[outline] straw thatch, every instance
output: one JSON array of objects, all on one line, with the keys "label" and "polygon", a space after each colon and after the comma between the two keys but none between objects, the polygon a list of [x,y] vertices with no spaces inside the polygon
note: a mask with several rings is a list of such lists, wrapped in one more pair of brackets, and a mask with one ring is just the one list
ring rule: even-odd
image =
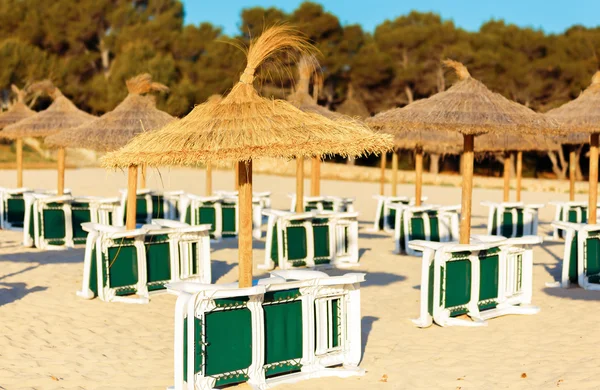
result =
[{"label": "straw thatch", "polygon": [[592,78],[590,86],[585,90],[575,99],[557,108],[551,110],[546,113],[547,116],[554,119],[566,130],[566,134],[559,139],[560,143],[573,145],[589,143],[589,134],[596,133],[600,133],[600,71],[597,71]]},{"label": "straw thatch", "polygon": [[6,112],[0,113],[0,129],[20,121],[36,114],[36,112],[30,109],[25,103],[25,99],[27,94],[26,91],[19,89],[15,85],[11,85],[12,91],[16,94],[17,100]]},{"label": "straw thatch", "polygon": [[345,115],[353,117],[362,119],[370,117],[371,115],[364,102],[360,97],[354,90],[352,84],[349,84],[348,89],[347,96],[344,102],[337,107],[336,112]]},{"label": "straw thatch", "polygon": [[56,133],[62,130],[76,127],[81,125],[94,119],[95,117],[79,109],[68,99],[50,82],[46,80],[41,82],[36,83],[30,87],[30,91],[39,91],[48,94],[54,101],[47,109],[14,124],[8,126],[0,133],[0,137],[12,139],[28,137],[45,137]]},{"label": "straw thatch", "polygon": [[462,152],[463,139],[458,133],[447,131],[417,131],[413,132],[406,132],[396,135],[394,139],[396,149],[414,150],[419,149],[426,153],[445,155],[456,155]]},{"label": "straw thatch", "polygon": [[484,84],[471,77],[466,67],[460,63],[446,59],[443,64],[453,69],[457,73],[459,81],[446,91],[438,93],[426,99],[418,100],[402,108],[392,109],[377,115],[367,120],[371,126],[391,132],[420,131],[425,129],[435,131],[453,131],[468,135],[478,135],[488,133],[504,134],[506,132],[532,134],[539,132],[556,133],[562,132],[553,120],[531,111],[523,110],[517,105],[499,94],[491,92]]},{"label": "straw thatch", "polygon": [[476,153],[514,152],[541,152],[556,151],[560,149],[560,143],[556,142],[556,137],[540,135],[531,135],[501,134],[485,134],[477,138],[475,142],[474,147]]},{"label": "straw thatch", "polygon": [[105,152],[115,150],[123,146],[140,132],[156,130],[163,127],[175,119],[167,113],[156,108],[154,96],[145,96],[141,95],[154,91],[167,91],[168,87],[152,81],[152,77],[148,74],[143,74],[130,79],[126,83],[129,94],[115,109],[94,120],[74,129],[65,130],[46,139],[45,143],[52,147],[71,147],[82,148]]},{"label": "straw thatch", "polygon": [[301,57],[298,63],[298,79],[295,90],[293,93],[288,96],[287,100],[303,112],[319,114],[333,120],[342,118],[342,115],[337,113],[317,104],[309,93],[310,78],[318,65],[315,57],[306,55]]},{"label": "straw thatch", "polygon": [[376,134],[353,120],[333,121],[318,114],[304,113],[286,101],[265,99],[259,96],[253,85],[255,71],[266,60],[280,52],[290,53],[295,51],[308,52],[313,48],[294,30],[286,26],[276,26],[267,30],[251,44],[247,56],[247,65],[238,82],[227,96],[218,102],[209,102],[196,106],[193,111],[184,118],[157,131],[140,134],[120,150],[110,153],[102,159],[105,167],[124,167],[146,163],[152,166],[175,165],[196,165],[201,161],[227,160],[246,161],[264,157],[289,158],[327,154],[336,154],[356,156],[371,152],[379,152],[390,149],[392,145],[391,137]]}]

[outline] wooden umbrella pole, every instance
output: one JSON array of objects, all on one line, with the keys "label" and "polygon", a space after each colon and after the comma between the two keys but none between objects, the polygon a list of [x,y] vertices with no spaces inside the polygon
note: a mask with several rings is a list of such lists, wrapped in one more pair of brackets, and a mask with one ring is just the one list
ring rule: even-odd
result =
[{"label": "wooden umbrella pole", "polygon": [[421,148],[417,148],[415,154],[415,205],[420,207],[422,196],[422,187],[423,165],[423,151]]},{"label": "wooden umbrella pole", "polygon": [[138,167],[134,165],[129,167],[128,172],[127,204],[126,221],[126,230],[132,230],[136,228],[136,214],[137,192],[137,179]]},{"label": "wooden umbrella pole", "polygon": [[19,188],[23,187],[23,139],[19,137],[16,141],[16,154],[17,176],[17,188]]},{"label": "wooden umbrella pole", "polygon": [[473,167],[474,157],[473,153],[474,147],[474,135],[464,135],[464,145],[462,163],[463,178],[462,183],[461,215],[460,228],[460,244],[470,244],[471,215],[472,195],[473,173]]},{"label": "wooden umbrella pole", "polygon": [[598,158],[599,134],[595,133],[590,135],[590,155],[589,178],[589,209],[588,224],[596,224],[598,181]]},{"label": "wooden umbrella pole", "polygon": [[236,162],[234,164],[234,171],[235,175],[234,184],[234,188],[237,192],[239,189],[239,164],[240,163]]},{"label": "wooden umbrella pole", "polygon": [[522,178],[522,156],[523,152],[518,150],[517,154],[516,167],[516,201],[519,202],[521,201]]},{"label": "wooden umbrella pole", "polygon": [[57,159],[58,176],[57,189],[57,195],[60,196],[64,195],[65,168],[65,148],[58,148]]},{"label": "wooden umbrella pole", "polygon": [[503,198],[503,202],[508,202],[510,198],[510,179],[511,161],[511,157],[510,153],[506,152],[504,154],[503,175],[504,181]]},{"label": "wooden umbrella pole", "polygon": [[304,212],[304,157],[297,157],[296,160],[297,164],[296,173],[296,212],[300,213]]},{"label": "wooden umbrella pole", "polygon": [[394,150],[392,156],[392,189],[391,194],[393,197],[397,196],[398,168],[398,151]]},{"label": "wooden umbrella pole", "polygon": [[577,156],[574,147],[571,147],[569,154],[569,177],[570,183],[569,198],[570,202],[575,200],[575,190],[576,172],[577,160],[576,162]]},{"label": "wooden umbrella pole", "polygon": [[145,189],[147,185],[147,163],[146,165],[145,163],[141,165],[140,184],[140,189]]},{"label": "wooden umbrella pole", "polygon": [[211,196],[212,194],[212,166],[211,162],[207,162],[206,167],[206,172],[205,195],[207,196]]},{"label": "wooden umbrella pole", "polygon": [[239,201],[239,288],[252,287],[253,266],[252,239],[252,161],[238,163],[237,167],[239,182],[238,181]]},{"label": "wooden umbrella pole", "polygon": [[381,154],[380,171],[380,195],[383,196],[385,195],[385,180],[386,160],[386,156],[387,154],[385,152]]},{"label": "wooden umbrella pole", "polygon": [[319,157],[313,157],[311,164],[311,196],[320,196],[320,161]]}]

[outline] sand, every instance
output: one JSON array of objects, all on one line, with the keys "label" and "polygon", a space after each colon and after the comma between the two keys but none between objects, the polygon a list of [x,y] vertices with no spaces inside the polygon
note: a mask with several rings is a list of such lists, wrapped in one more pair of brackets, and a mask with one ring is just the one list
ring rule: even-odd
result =
[{"label": "sand", "polygon": [[[360,267],[355,270],[368,273],[362,288],[362,332],[364,353],[361,365],[368,373],[363,377],[346,379],[326,378],[279,386],[280,389],[521,389],[540,388],[593,389],[600,388],[596,373],[600,361],[593,349],[600,341],[600,334],[594,331],[600,320],[600,293],[574,288],[566,290],[545,288],[545,282],[557,280],[563,243],[549,241],[535,249],[533,302],[543,310],[536,316],[510,316],[494,319],[485,328],[442,328],[435,325],[427,329],[416,328],[409,320],[419,315],[420,258],[394,255],[392,238],[388,234],[367,232],[374,218],[375,202],[371,196],[379,191],[376,183],[362,184],[351,182],[323,181],[322,193],[356,197],[356,209],[361,212]],[[0,231],[0,389],[163,389],[173,383],[173,314],[175,297],[168,295],[154,296],[149,305],[131,305],[79,299],[74,293],[81,287],[83,248],[51,252],[20,248],[20,233]],[[77,195],[115,196],[127,183],[123,172],[110,173],[98,168],[67,170],[66,185]],[[203,171],[187,169],[160,170],[150,173],[149,187],[203,194],[204,176]],[[237,275],[235,241],[227,240],[212,246],[213,283],[235,282]],[[255,175],[255,191],[273,191],[274,208],[289,208],[288,194],[294,191],[294,178]],[[474,189],[473,232],[484,233],[487,209],[478,204],[484,200],[500,200],[501,190]],[[460,188],[426,186],[423,191],[431,203],[459,204]],[[25,185],[35,188],[54,188],[56,179],[53,170],[25,171]],[[525,202],[543,203],[567,197],[553,193],[527,192],[522,195]],[[233,189],[232,171],[215,171],[213,189]],[[554,213],[553,207],[547,205],[541,212],[540,234],[547,236]],[[0,171],[0,183],[6,187],[14,184],[14,171]],[[263,259],[264,240],[254,242],[255,265]],[[413,195],[411,185],[400,185],[399,194]],[[264,273],[255,268],[255,277]]]}]

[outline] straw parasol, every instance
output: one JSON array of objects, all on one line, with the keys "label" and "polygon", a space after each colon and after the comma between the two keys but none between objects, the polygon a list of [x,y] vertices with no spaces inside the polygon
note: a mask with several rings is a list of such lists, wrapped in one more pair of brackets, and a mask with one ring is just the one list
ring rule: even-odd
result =
[{"label": "straw parasol", "polygon": [[[206,171],[205,194],[207,196],[211,196],[213,191],[212,188],[212,164],[210,161],[206,163]],[[212,94],[207,100],[207,102],[218,103],[222,98],[222,96],[218,94]],[[234,186],[237,191],[237,185],[238,179],[237,174],[238,170],[234,166],[235,176]]]},{"label": "straw parasol", "polygon": [[[560,144],[556,142],[555,137],[540,135],[540,134],[524,136],[517,134],[505,134],[501,135],[491,134],[486,134],[478,137],[475,147],[475,153],[483,154],[492,153],[502,153],[504,159],[503,164],[503,176],[504,180],[503,195],[503,201],[508,202],[510,198],[510,179],[512,159],[512,154],[516,153],[516,201],[521,202],[522,160],[522,156],[523,152],[540,152],[555,151],[560,149]],[[536,113],[532,111],[532,114],[541,115]]]},{"label": "straw parasol", "polygon": [[[21,140],[26,137],[45,137],[56,133],[62,130],[76,127],[81,125],[94,119],[95,117],[79,109],[67,98],[49,80],[45,80],[32,84],[29,90],[48,94],[53,99],[53,103],[45,110],[4,128],[0,133],[0,137]],[[64,149],[60,149],[57,156],[58,168],[58,194],[62,195],[64,191],[64,176],[65,158]],[[22,176],[22,171],[18,173],[18,177]]]},{"label": "straw parasol", "polygon": [[[11,85],[11,89],[17,95],[17,100],[6,112],[0,113],[0,130],[7,126],[18,122],[31,116],[35,115],[35,111],[31,110],[25,103],[27,92],[18,88],[14,85]],[[23,183],[22,175],[23,155],[23,143],[22,139],[17,139],[16,142],[17,176],[17,187],[22,187]]]},{"label": "straw parasol", "polygon": [[[297,65],[298,77],[294,92],[287,97],[288,101],[304,112],[322,115],[330,119],[335,120],[343,117],[342,115],[317,104],[314,98],[310,95],[309,90],[310,80],[312,75],[319,66],[317,59],[311,55],[305,55],[300,58]],[[296,174],[296,212],[303,212],[304,173],[304,159],[301,157],[296,160],[297,165]],[[320,167],[321,159],[319,155],[312,158],[311,167],[311,196],[320,196]]]},{"label": "straw parasol", "polygon": [[[575,99],[555,109],[551,110],[546,113],[547,116],[556,120],[567,132],[566,136],[561,138],[562,142],[568,144],[580,143],[589,135],[590,148],[589,177],[589,204],[588,223],[595,224],[597,216],[598,157],[598,153],[600,129],[600,71],[597,71],[592,78],[591,85]],[[570,154],[571,200],[574,196],[575,160],[575,153]]]},{"label": "straw parasol", "polygon": [[11,88],[17,97],[17,101],[11,105],[11,107],[5,112],[0,113],[0,129],[20,121],[36,114],[36,112],[32,110],[25,104],[25,99],[28,93],[24,90],[20,89],[14,85],[11,85]]},{"label": "straw parasol", "polygon": [[[45,139],[45,143],[49,146],[61,149],[68,148],[83,148],[103,152],[115,150],[123,146],[136,135],[145,131],[151,131],[162,127],[176,119],[167,113],[156,108],[155,97],[146,94],[154,91],[165,92],[169,90],[165,85],[153,82],[150,74],[145,73],[136,76],[126,81],[128,95],[115,109],[103,115],[78,127],[64,130]],[[142,164],[141,181],[140,185],[143,189],[146,185],[146,167]]]},{"label": "straw parasol", "polygon": [[184,118],[157,131],[140,134],[119,151],[109,153],[103,159],[103,166],[114,168],[132,167],[145,162],[151,165],[195,165],[200,161],[230,160],[239,161],[239,247],[240,287],[250,287],[252,282],[252,160],[263,157],[290,158],[323,154],[359,155],[372,152],[377,153],[390,148],[392,144],[391,137],[380,136],[354,121],[333,121],[315,113],[304,113],[286,101],[266,99],[259,96],[253,85],[257,68],[267,60],[280,53],[309,52],[313,49],[304,37],[288,26],[276,26],[268,29],[257,39],[252,42],[247,53],[247,65],[238,82],[220,102],[207,102],[198,106]]},{"label": "straw parasol", "polygon": [[513,133],[531,134],[544,131],[559,132],[556,127],[548,125],[554,123],[538,115],[528,115],[515,104],[502,96],[492,92],[483,84],[472,77],[464,65],[455,61],[447,60],[443,63],[454,70],[458,76],[458,80],[452,87],[429,98],[416,101],[402,108],[393,109],[379,114],[368,121],[373,127],[389,131],[410,132],[427,130],[432,131],[453,131],[463,135],[463,160],[462,205],[460,243],[467,245],[470,241],[471,205],[473,170],[473,159],[474,137],[486,133],[498,134]]}]

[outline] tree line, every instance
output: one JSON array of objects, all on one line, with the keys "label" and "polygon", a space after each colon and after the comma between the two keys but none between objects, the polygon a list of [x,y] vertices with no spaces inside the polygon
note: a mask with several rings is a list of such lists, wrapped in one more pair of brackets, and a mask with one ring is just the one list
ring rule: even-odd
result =
[{"label": "tree line", "polygon": [[[441,66],[441,60],[449,57],[464,63],[473,75],[495,91],[539,111],[546,111],[574,98],[589,84],[591,76],[599,67],[600,29],[574,26],[560,34],[546,34],[539,30],[518,27],[499,20],[490,20],[474,32],[464,30],[434,13],[413,12],[382,22],[372,33],[364,31],[359,25],[343,25],[337,17],[315,2],[305,2],[289,14],[276,8],[248,8],[241,11],[238,36],[226,36],[219,27],[209,24],[184,25],[184,5],[178,0],[59,0],[41,2],[37,0],[3,0],[0,4],[0,99],[5,108],[10,101],[10,84],[21,86],[34,80],[51,78],[59,88],[81,108],[94,114],[101,114],[114,108],[126,95],[125,80],[142,72],[150,72],[155,80],[169,86],[172,92],[159,98],[159,107],[180,118],[211,95],[225,93],[239,76],[245,55],[232,42],[247,43],[267,26],[286,21],[306,34],[321,52],[321,84],[318,95],[319,103],[335,110],[347,97],[350,85],[371,113],[401,106],[444,90],[452,79]],[[266,96],[284,97],[293,86],[293,74],[283,71],[279,76],[262,78],[259,91]],[[555,174],[562,169],[560,156],[554,156]]]}]

